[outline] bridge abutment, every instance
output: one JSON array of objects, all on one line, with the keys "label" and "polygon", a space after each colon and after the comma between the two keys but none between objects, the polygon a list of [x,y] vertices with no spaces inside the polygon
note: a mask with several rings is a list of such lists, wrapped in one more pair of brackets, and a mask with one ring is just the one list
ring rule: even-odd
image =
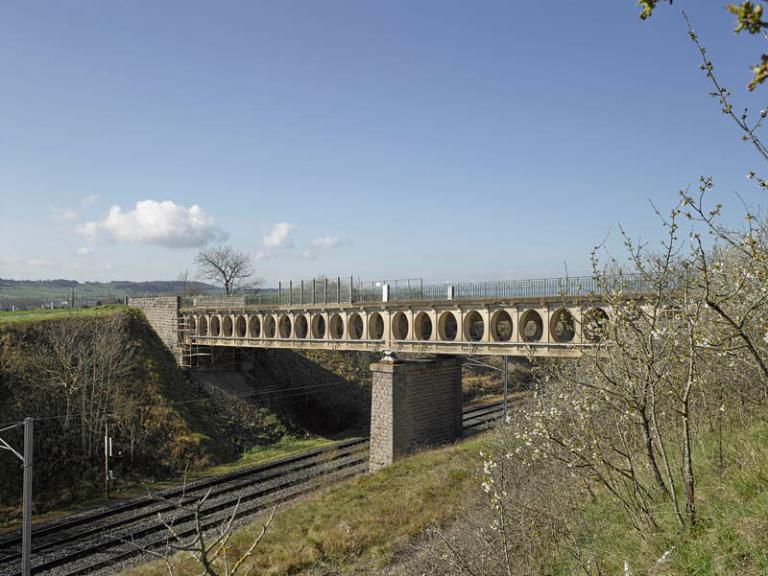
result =
[{"label": "bridge abutment", "polygon": [[460,437],[462,433],[462,410],[461,361],[455,358],[436,358],[424,360],[382,360],[371,365],[372,377],[372,395],[369,470],[374,471],[387,466],[401,456],[413,451],[418,447],[452,441]]}]

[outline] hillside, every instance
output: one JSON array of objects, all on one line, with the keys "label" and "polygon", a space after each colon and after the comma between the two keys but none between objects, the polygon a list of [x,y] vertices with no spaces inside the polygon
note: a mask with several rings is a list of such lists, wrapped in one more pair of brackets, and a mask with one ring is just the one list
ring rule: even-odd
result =
[{"label": "hillside", "polygon": [[9,308],[14,305],[18,308],[35,307],[42,305],[67,306],[74,293],[76,305],[94,305],[98,302],[109,303],[130,296],[144,295],[148,296],[182,294],[215,294],[221,292],[220,288],[203,282],[193,281],[147,281],[139,282],[123,281],[101,282],[81,282],[63,279],[39,280],[17,280],[0,278],[0,308]]}]

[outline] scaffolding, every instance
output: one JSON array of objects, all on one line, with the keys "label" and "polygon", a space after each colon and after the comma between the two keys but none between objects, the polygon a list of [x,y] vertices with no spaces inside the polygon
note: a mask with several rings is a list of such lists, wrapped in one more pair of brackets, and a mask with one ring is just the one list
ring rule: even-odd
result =
[{"label": "scaffolding", "polygon": [[190,324],[190,318],[182,316],[178,316],[178,330],[179,340],[178,345],[179,363],[182,368],[189,369],[199,366],[201,358],[211,358],[211,352],[209,346],[201,346],[196,344],[193,337],[194,329]]}]

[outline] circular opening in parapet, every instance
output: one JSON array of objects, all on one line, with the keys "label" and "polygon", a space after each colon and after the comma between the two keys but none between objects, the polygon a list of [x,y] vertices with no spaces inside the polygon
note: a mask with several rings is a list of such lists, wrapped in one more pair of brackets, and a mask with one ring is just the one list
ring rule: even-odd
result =
[{"label": "circular opening in parapet", "polygon": [[199,334],[203,336],[207,335],[208,331],[208,322],[206,318],[207,317],[201,316],[199,319]]},{"label": "circular opening in parapet", "polygon": [[440,316],[438,320],[438,335],[441,341],[453,341],[456,339],[458,332],[458,323],[456,317],[453,312],[445,311]]},{"label": "circular opening in parapet", "polygon": [[513,323],[510,315],[507,311],[499,310],[494,313],[491,318],[491,335],[494,341],[508,341],[512,338],[513,332]]},{"label": "circular opening in parapet", "polygon": [[281,338],[289,338],[291,334],[292,323],[290,318],[287,314],[283,314],[280,318],[278,327],[279,329],[279,333]]},{"label": "circular opening in parapet", "polygon": [[561,308],[553,314],[550,324],[550,332],[553,339],[557,342],[570,342],[574,339],[576,331],[575,328],[575,321],[573,316],[568,310]]},{"label": "circular opening in parapet", "polygon": [[264,318],[264,333],[265,337],[270,338],[274,338],[276,331],[276,324],[274,316],[269,315]]},{"label": "circular opening in parapet", "polygon": [[603,339],[605,333],[608,316],[606,312],[600,308],[592,308],[583,316],[583,330],[585,339],[591,342],[598,342]]},{"label": "circular opening in parapet", "polygon": [[361,316],[357,313],[353,313],[349,316],[348,323],[349,338],[357,340],[362,338],[364,333],[364,324]]},{"label": "circular opening in parapet", "polygon": [[191,334],[195,334],[197,330],[197,325],[196,321],[194,317],[188,317],[187,321],[188,325],[188,333]]},{"label": "circular opening in parapet", "polygon": [[233,333],[233,319],[229,316],[225,316],[222,323],[223,327],[223,335],[226,337],[231,337]]},{"label": "circular opening in parapet", "polygon": [[295,322],[295,334],[297,338],[302,339],[306,338],[308,334],[308,324],[306,316],[302,314],[296,317]]},{"label": "circular opening in parapet", "polygon": [[249,319],[249,333],[250,337],[255,338],[260,337],[261,333],[261,324],[260,320],[258,316],[251,316]]},{"label": "circular opening in parapet", "polygon": [[219,336],[221,329],[221,322],[218,316],[212,316],[210,323],[210,331],[212,336]]},{"label": "circular opening in parapet", "polygon": [[528,310],[521,316],[519,327],[521,339],[526,342],[536,342],[540,340],[543,334],[543,322],[539,313],[534,310]]},{"label": "circular opening in parapet", "polygon": [[368,324],[369,338],[373,340],[379,340],[383,338],[384,334],[384,321],[382,317],[378,312],[375,312],[369,316],[368,320]]},{"label": "circular opening in parapet", "polygon": [[344,324],[343,319],[340,314],[335,313],[330,317],[329,324],[329,329],[330,335],[332,339],[342,339],[344,332]]},{"label": "circular opening in parapet", "polygon": [[484,334],[485,329],[483,319],[479,312],[475,311],[471,311],[464,317],[464,332],[465,340],[470,341],[480,341]]},{"label": "circular opening in parapet", "polygon": [[325,338],[326,334],[326,324],[324,316],[320,314],[317,314],[312,317],[311,328],[312,326],[312,338],[317,339],[321,339]]},{"label": "circular opening in parapet", "polygon": [[407,316],[402,312],[398,312],[393,316],[392,323],[392,332],[394,339],[403,340],[408,337],[409,324]]},{"label": "circular opening in parapet", "polygon": [[419,312],[414,319],[414,327],[415,335],[418,340],[428,340],[431,338],[433,329],[432,321],[428,313],[424,312]]},{"label": "circular opening in parapet", "polygon": [[235,325],[235,335],[240,338],[245,337],[247,330],[247,324],[246,320],[244,316],[241,315],[236,318]]}]

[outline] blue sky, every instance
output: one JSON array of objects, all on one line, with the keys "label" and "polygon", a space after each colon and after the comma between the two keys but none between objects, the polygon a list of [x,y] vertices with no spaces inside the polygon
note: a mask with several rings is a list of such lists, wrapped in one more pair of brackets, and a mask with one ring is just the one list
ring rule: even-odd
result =
[{"label": "blue sky", "polygon": [[225,241],[251,254],[265,283],[324,274],[368,279],[422,277],[433,281],[545,277],[589,272],[589,250],[607,235],[618,254],[617,223],[653,244],[660,236],[649,198],[665,209],[674,205],[677,190],[695,184],[701,173],[715,177],[718,201],[734,206],[737,192],[752,204],[762,200],[744,176],[758,161],[711,99],[679,11],[685,7],[738,103],[758,110],[764,104],[766,87],[749,96],[744,87],[762,46],[757,39],[734,35],[722,2],[678,1],[641,23],[633,0],[530,2],[405,1],[90,1],[0,3],[0,278],[173,279],[188,268],[200,246]]}]

